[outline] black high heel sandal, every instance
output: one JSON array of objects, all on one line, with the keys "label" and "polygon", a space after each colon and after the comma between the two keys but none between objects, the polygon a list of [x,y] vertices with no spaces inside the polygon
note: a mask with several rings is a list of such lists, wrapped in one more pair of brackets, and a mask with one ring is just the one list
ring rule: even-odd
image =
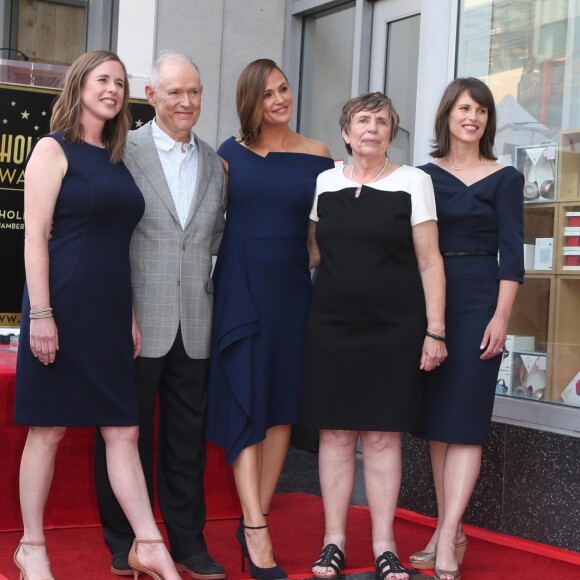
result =
[{"label": "black high heel sandal", "polygon": [[338,577],[345,566],[346,561],[344,552],[338,548],[336,544],[332,543],[325,545],[317,561],[315,561],[312,567],[323,567],[330,568],[335,572],[332,575],[313,573],[314,578],[333,580]]},{"label": "black high heel sandal", "polygon": [[253,578],[257,580],[285,580],[289,577],[281,567],[277,566],[265,568],[258,567],[252,560],[249,553],[244,529],[250,529],[254,530],[265,529],[269,526],[265,525],[259,526],[249,526],[245,525],[242,515],[236,534],[237,539],[241,547],[241,566],[242,572],[245,572],[245,558],[247,557],[249,563],[250,573]]}]

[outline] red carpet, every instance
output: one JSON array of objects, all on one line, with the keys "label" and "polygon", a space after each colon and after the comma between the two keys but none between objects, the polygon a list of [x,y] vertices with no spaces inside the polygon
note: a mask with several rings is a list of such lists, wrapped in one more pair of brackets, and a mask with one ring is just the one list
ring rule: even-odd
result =
[{"label": "red carpet", "polygon": [[[546,578],[580,578],[580,554],[565,551],[483,530],[465,525],[469,543],[462,569],[462,580],[494,580],[508,578],[512,580],[538,580]],[[323,531],[323,513],[321,499],[305,494],[296,493],[276,495],[270,517],[270,527],[279,562],[293,577],[308,576],[310,565],[319,553]],[[110,580],[116,578],[107,571],[111,560],[102,540],[100,528],[91,527],[79,529],[62,529],[47,531],[47,538],[55,577],[59,579]],[[229,580],[239,580],[249,576],[240,572],[240,551],[235,539],[236,519],[209,521],[206,528],[206,537],[210,551],[225,567]],[[370,520],[367,507],[351,507],[349,517],[347,563],[349,572],[372,570],[373,563],[370,542]],[[432,520],[400,509],[395,526],[400,555],[404,558],[425,544],[432,531]],[[0,533],[0,579],[16,580],[19,576],[12,562],[12,555],[21,533]]]},{"label": "red carpet", "polygon": [[[56,460],[55,474],[45,513],[45,528],[98,526],[100,522],[97,510],[93,471],[94,428],[71,428],[67,432],[59,448]],[[0,349],[0,438],[2,446],[0,456],[0,532],[21,530],[22,526],[19,504],[18,477],[20,459],[28,431],[26,427],[13,424],[12,415],[14,406],[15,354],[4,347]],[[233,517],[240,512],[231,470],[226,464],[223,451],[214,445],[208,444],[207,465],[205,472],[207,509],[208,519],[220,519]]]}]

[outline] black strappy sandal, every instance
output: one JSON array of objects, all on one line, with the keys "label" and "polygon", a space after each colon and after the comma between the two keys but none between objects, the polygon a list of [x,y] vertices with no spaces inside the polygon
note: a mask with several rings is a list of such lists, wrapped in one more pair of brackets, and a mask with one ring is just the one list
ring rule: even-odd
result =
[{"label": "black strappy sandal", "polygon": [[313,568],[317,566],[330,568],[336,572],[332,575],[325,574],[327,575],[320,574],[313,572],[314,577],[321,579],[332,579],[337,577],[345,566],[345,555],[342,550],[340,550],[336,544],[327,544],[323,549],[318,560],[313,564]]},{"label": "black strappy sandal", "polygon": [[386,551],[376,559],[375,580],[386,580],[389,574],[408,574],[410,579],[412,573],[414,572],[403,567],[397,555],[390,551]]}]

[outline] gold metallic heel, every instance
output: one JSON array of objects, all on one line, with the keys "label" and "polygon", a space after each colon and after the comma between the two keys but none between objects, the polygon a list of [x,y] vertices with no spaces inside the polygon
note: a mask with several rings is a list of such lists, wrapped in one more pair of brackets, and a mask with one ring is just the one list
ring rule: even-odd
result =
[{"label": "gold metallic heel", "polygon": [[143,566],[140,562],[137,553],[138,545],[143,544],[164,543],[163,539],[144,540],[140,539],[134,539],[134,541],[128,556],[128,561],[133,573],[134,580],[138,578],[140,572],[146,574],[155,580],[164,580],[161,575]]},{"label": "gold metallic heel", "polygon": [[[29,541],[21,539],[13,557],[15,564],[19,570],[19,580],[27,580],[28,578],[26,573],[23,567],[19,564],[17,560],[17,556],[20,550],[23,545],[32,546],[42,547],[46,546],[46,541]],[[46,580],[52,580],[51,578]]]}]

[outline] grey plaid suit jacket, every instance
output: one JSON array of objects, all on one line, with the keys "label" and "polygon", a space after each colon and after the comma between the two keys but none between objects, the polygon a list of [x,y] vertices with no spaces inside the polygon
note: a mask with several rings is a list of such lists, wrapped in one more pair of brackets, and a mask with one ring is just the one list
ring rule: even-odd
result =
[{"label": "grey plaid suit jacket", "polygon": [[212,254],[217,253],[224,226],[223,206],[225,189],[224,171],[215,150],[195,136],[199,150],[198,172],[195,196],[184,229],[180,224],[175,207],[151,133],[151,122],[129,133],[124,156],[124,161],[145,199],[145,212],[133,234],[130,247],[134,306],[142,337],[141,357],[159,357],[165,355],[173,344],[180,324],[186,352],[192,358],[209,358],[213,298],[213,287],[211,278]]}]

